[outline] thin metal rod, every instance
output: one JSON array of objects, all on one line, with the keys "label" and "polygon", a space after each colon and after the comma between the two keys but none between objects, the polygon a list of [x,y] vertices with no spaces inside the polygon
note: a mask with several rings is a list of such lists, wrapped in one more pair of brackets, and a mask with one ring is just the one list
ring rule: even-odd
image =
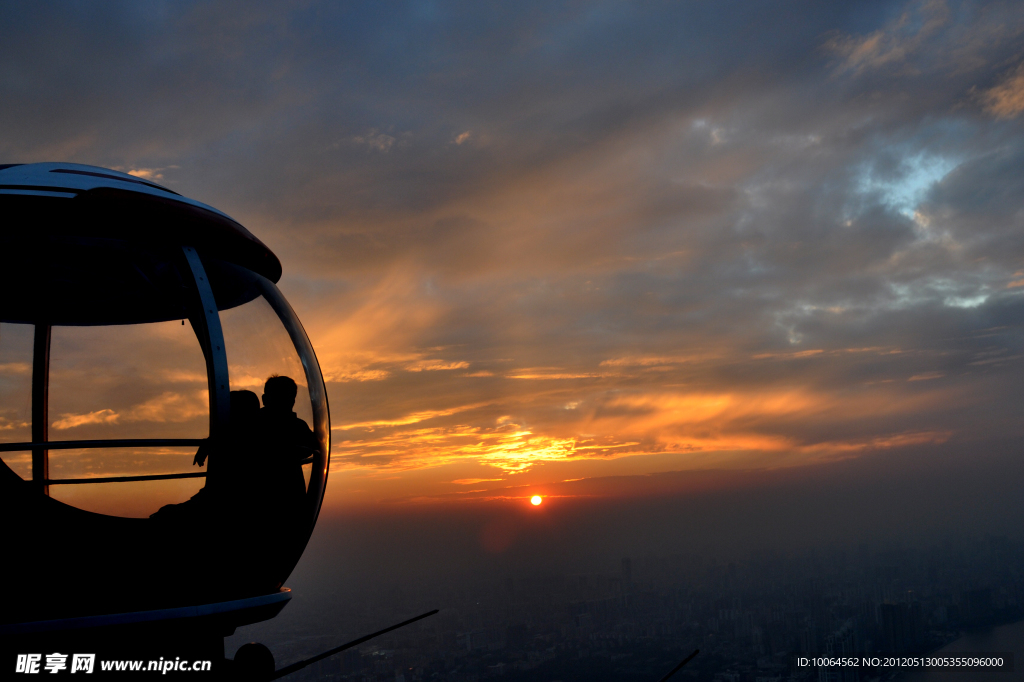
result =
[{"label": "thin metal rod", "polygon": [[210,438],[217,439],[222,437],[226,431],[230,407],[230,390],[224,338],[214,294],[207,274],[200,258],[195,249],[189,246],[183,246],[183,253],[192,272],[199,299],[198,303],[201,307],[192,318],[194,328],[197,323],[200,327],[195,329],[206,359],[210,406]]},{"label": "thin metal rod", "polygon": [[32,450],[32,480],[44,495],[49,495],[49,490],[46,482],[49,477],[48,456],[48,449],[42,446],[48,439],[48,393],[51,335],[52,328],[49,324],[39,323],[35,325],[33,352],[32,395],[32,438],[34,446]]},{"label": "thin metal rod", "polygon": [[699,653],[699,649],[697,649],[684,659],[674,668],[667,674],[658,681],[660,682],[665,682],[683,667]]},{"label": "thin metal rod", "polygon": [[431,611],[352,641],[308,659],[290,665],[277,671],[270,679],[278,679],[304,668],[311,664],[374,638],[436,614],[440,611],[436,609]]},{"label": "thin metal rod", "polygon": [[0,443],[0,452],[34,451],[45,446],[46,450],[86,449],[136,447],[183,446],[199,446],[206,443],[207,439],[170,438],[172,439],[110,439],[59,441],[44,441]]},{"label": "thin metal rod", "polygon": [[182,479],[206,477],[206,472],[190,472],[186,473],[127,476],[83,478],[61,479],[51,479],[46,482],[51,485],[62,484],[79,484],[100,483],[123,482],[152,481],[159,480]]}]

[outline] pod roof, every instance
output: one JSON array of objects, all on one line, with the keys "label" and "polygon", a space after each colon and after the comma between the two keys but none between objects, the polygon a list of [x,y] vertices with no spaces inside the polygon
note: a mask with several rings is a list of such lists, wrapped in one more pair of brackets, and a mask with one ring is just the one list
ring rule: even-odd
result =
[{"label": "pod roof", "polygon": [[87,165],[64,163],[34,163],[30,164],[0,164],[0,214],[5,224],[0,238],[20,229],[55,236],[116,239],[129,242],[192,246],[202,253],[250,269],[277,283],[281,275],[281,263],[273,252],[235,220],[217,209],[183,196],[156,183],[118,171]]},{"label": "pod roof", "polygon": [[173,319],[182,316],[180,260],[183,246],[193,246],[207,265],[220,309],[236,306],[252,296],[238,289],[247,270],[277,282],[282,274],[280,260],[259,240],[228,215],[142,178],[100,167],[63,163],[36,163],[0,166],[0,321],[80,325],[124,324]]}]

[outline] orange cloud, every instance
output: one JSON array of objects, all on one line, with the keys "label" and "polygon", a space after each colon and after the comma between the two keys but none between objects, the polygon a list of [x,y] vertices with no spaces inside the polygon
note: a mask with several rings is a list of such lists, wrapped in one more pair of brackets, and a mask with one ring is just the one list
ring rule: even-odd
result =
[{"label": "orange cloud", "polygon": [[576,439],[570,438],[557,438],[535,434],[512,423],[507,422],[488,428],[464,425],[449,427],[428,428],[394,432],[363,441],[349,440],[339,443],[336,448],[338,469],[356,466],[374,466],[404,470],[441,466],[460,459],[468,459],[509,472],[526,471],[536,462],[561,460],[574,456]]},{"label": "orange cloud", "polygon": [[160,395],[134,407],[126,414],[126,421],[155,422],[183,422],[198,417],[204,416],[209,413],[208,402],[208,391],[204,389],[190,394],[184,394],[172,392],[165,392]]},{"label": "orange cloud", "polygon": [[446,362],[442,360],[432,359],[424,359],[405,365],[404,369],[411,372],[451,370],[469,368],[469,363],[465,361],[460,361]]},{"label": "orange cloud", "polygon": [[89,424],[104,424],[117,423],[121,416],[116,412],[110,409],[102,409],[84,414],[63,414],[60,419],[51,424],[52,428],[59,430],[65,430]]},{"label": "orange cloud", "polygon": [[487,405],[489,403],[480,403],[439,410],[429,410],[413,413],[394,419],[386,419],[333,426],[331,430],[373,429],[379,427],[394,426],[403,426],[417,423],[439,417],[448,416]]},{"label": "orange cloud", "polygon": [[696,362],[715,358],[720,356],[713,354],[692,354],[694,355],[674,356],[640,355],[629,355],[616,358],[607,359],[600,362],[600,366],[605,367],[647,367],[667,365],[676,365]]},{"label": "orange cloud", "polygon": [[191,394],[182,394],[169,391],[135,406],[126,411],[120,412],[107,408],[81,414],[68,413],[62,414],[60,419],[52,423],[52,428],[60,431],[93,424],[113,424],[127,422],[150,422],[159,423],[188,421],[208,414],[208,393],[205,389]]},{"label": "orange cloud", "polygon": [[533,372],[529,371],[521,373],[507,375],[506,378],[515,379],[547,380],[562,379],[597,378],[608,375],[597,373],[575,373],[552,371]]},{"label": "orange cloud", "polygon": [[17,421],[0,417],[0,431],[5,430],[12,430],[30,427],[30,422],[18,420]]},{"label": "orange cloud", "polygon": [[28,363],[14,362],[12,363],[6,363],[0,364],[0,373],[7,374],[27,374],[31,371],[31,367]]},{"label": "orange cloud", "polygon": [[1011,73],[1006,76],[1002,82],[992,88],[985,91],[981,94],[981,100],[987,112],[999,118],[1013,118],[1024,112],[1024,64],[1021,64]]}]

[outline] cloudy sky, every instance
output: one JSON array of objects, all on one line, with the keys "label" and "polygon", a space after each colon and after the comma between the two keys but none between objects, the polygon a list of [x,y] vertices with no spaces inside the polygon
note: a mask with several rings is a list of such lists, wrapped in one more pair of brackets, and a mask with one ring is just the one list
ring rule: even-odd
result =
[{"label": "cloudy sky", "polygon": [[[1024,355],[1024,13],[1017,2],[515,3],[496,8],[478,3],[5,3],[0,6],[0,162],[67,161],[127,170],[227,212],[275,250],[285,267],[280,286],[307,327],[328,382],[334,442],[328,506],[471,498],[632,494],[663,483],[665,472],[778,470],[867,457],[879,470],[933,446],[962,459],[983,457],[991,441],[1020,438]],[[162,391],[143,396],[91,395],[94,404],[50,408],[65,437],[87,437],[83,414],[112,425],[148,424],[162,436],[201,419],[203,378],[187,375],[194,356]],[[13,383],[20,365],[8,356],[4,375]]]}]

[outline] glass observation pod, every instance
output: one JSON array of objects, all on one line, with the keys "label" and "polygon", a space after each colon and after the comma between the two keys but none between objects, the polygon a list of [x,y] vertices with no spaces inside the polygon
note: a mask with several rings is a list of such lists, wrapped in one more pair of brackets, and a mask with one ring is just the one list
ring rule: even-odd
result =
[{"label": "glass observation pod", "polygon": [[274,616],[290,596],[282,585],[302,554],[317,518],[325,490],[330,452],[329,412],[323,378],[312,347],[296,315],[276,286],[282,267],[274,253],[227,215],[141,178],[97,167],[60,163],[0,165],[0,477],[0,501],[4,522],[3,584],[28,597],[5,602],[0,612],[0,634],[6,637],[54,631],[217,616],[220,637],[239,625]]}]

